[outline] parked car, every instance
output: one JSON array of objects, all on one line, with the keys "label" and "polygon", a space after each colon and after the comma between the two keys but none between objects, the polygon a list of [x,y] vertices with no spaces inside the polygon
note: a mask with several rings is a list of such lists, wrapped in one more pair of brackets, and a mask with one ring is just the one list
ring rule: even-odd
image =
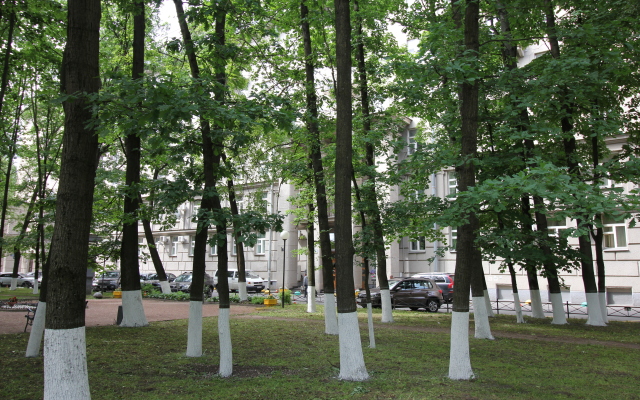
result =
[{"label": "parked car", "polygon": [[[33,279],[30,280],[22,274],[18,274],[16,286],[28,288],[33,287]],[[11,286],[13,273],[9,272],[4,273],[0,273],[0,286]]]},{"label": "parked car", "polygon": [[[424,308],[428,311],[433,312],[437,312],[444,300],[442,295],[442,291],[437,285],[435,281],[430,278],[407,278],[396,282],[392,287],[390,284],[390,291],[391,303],[394,308],[407,307],[413,310]],[[372,307],[381,307],[381,300],[380,289],[371,289],[371,295]],[[357,298],[357,303],[363,307],[366,307],[366,292],[361,291]]]},{"label": "parked car", "polygon": [[[170,283],[170,287],[172,292],[176,292],[181,291],[189,294],[191,286],[193,277],[193,272],[187,272],[180,275],[174,280]],[[214,289],[214,281],[209,274],[205,273],[204,286],[204,293],[205,297],[211,297]]]},{"label": "parked car", "polygon": [[[247,270],[245,272],[246,283],[246,287],[248,292],[253,291],[258,292],[262,291],[265,287],[266,281],[256,274],[251,271]],[[230,292],[234,292],[239,290],[239,270],[228,270],[227,273],[229,288]],[[218,271],[215,272],[214,279],[216,287],[218,282]]]},{"label": "parked car", "polygon": [[443,296],[446,303],[452,303],[453,299],[454,289],[454,274],[444,273],[421,273],[411,276],[414,277],[425,277],[432,278],[440,288],[443,292]]},{"label": "parked car", "polygon": [[121,279],[120,271],[106,271],[101,274],[96,275],[93,281],[93,291],[105,291],[114,290],[120,286],[120,277]]},{"label": "parked car", "polygon": [[[153,286],[160,287],[160,285],[157,273],[148,273],[144,274],[140,274],[140,283],[143,284],[152,284]],[[169,282],[171,282],[176,279],[176,275],[172,273],[166,273],[168,283]]]},{"label": "parked car", "polygon": [[[35,272],[30,272],[23,275],[23,276],[33,282],[33,281],[35,277]],[[43,277],[41,272],[39,270],[38,274],[38,278],[39,286],[42,282]]]}]

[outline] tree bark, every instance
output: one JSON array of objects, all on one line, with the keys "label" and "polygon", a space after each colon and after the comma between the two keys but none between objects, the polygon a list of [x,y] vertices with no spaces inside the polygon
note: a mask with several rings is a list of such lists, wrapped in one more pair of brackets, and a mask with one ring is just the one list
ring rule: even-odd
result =
[{"label": "tree bark", "polygon": [[68,11],[67,38],[62,71],[65,94],[78,96],[67,99],[63,104],[65,115],[65,126],[59,183],[56,206],[56,219],[51,247],[49,279],[47,287],[44,358],[44,399],[90,398],[86,360],[85,321],[85,285],[88,260],[88,242],[92,213],[95,174],[97,165],[98,137],[92,125],[87,123],[93,119],[92,109],[88,105],[85,93],[97,93],[100,87],[99,60],[99,36],[101,9],[99,0],[68,0]]},{"label": "tree bark", "polygon": [[305,123],[311,137],[310,150],[310,157],[312,161],[314,185],[317,205],[320,243],[325,300],[329,306],[325,308],[325,330],[327,334],[337,334],[337,320],[329,303],[333,301],[334,291],[333,272],[334,268],[332,256],[331,243],[329,234],[330,230],[328,215],[328,206],[321,150],[320,134],[318,120],[317,98],[315,84],[315,65],[308,19],[308,8],[303,0],[301,4],[301,27],[305,59],[305,84],[307,112],[305,114]]},{"label": "tree bark", "polygon": [[[141,140],[138,132],[130,131],[125,138],[125,149],[126,163],[125,184],[127,189],[124,199],[124,215],[122,241],[120,257],[122,278],[121,276],[123,317],[120,327],[135,327],[148,325],[141,299],[141,291],[138,254],[139,250],[138,239],[138,211],[140,207],[139,198],[140,170],[141,157],[140,152]],[[134,27],[133,50],[132,79],[141,82],[144,73],[145,29],[145,5],[143,0],[133,0],[134,8]]]},{"label": "tree bark", "polygon": [[[591,325],[602,326],[606,324],[602,316],[595,277],[592,252],[589,234],[578,236],[581,258],[582,277],[588,304],[589,304],[587,325]],[[573,123],[571,119],[573,114],[573,109],[567,97],[566,88],[562,88],[564,93],[561,100],[561,107],[565,114],[561,119],[561,128],[563,135],[562,142],[569,172],[574,178],[580,175],[579,164],[576,158],[576,141],[573,130]],[[554,5],[552,0],[545,0],[546,25],[550,49],[551,56],[556,59],[560,58],[560,48],[556,30]],[[583,225],[583,218],[579,217],[575,219],[578,227]]]},{"label": "tree bark", "polygon": [[[451,333],[451,343],[449,372],[448,377],[455,380],[468,380],[474,377],[469,358],[468,326],[469,316],[469,297],[470,283],[476,250],[475,239],[476,233],[479,228],[479,222],[475,212],[468,212],[466,216],[467,222],[458,228],[456,264],[454,281],[456,285],[453,301],[453,311]],[[477,83],[466,80],[461,84],[460,95],[461,106],[460,111],[462,124],[461,129],[461,159],[466,161],[455,168],[458,175],[458,190],[462,193],[475,185],[475,171],[472,159],[476,156],[477,146],[478,114],[478,102],[479,92]],[[467,52],[478,55],[479,49],[479,6],[476,0],[465,0],[464,27],[464,44]],[[462,18],[460,2],[452,0],[454,22],[458,26]]]},{"label": "tree bark", "polygon": [[340,353],[340,379],[355,381],[367,380],[369,376],[365,366],[361,345],[354,293],[353,266],[354,250],[352,236],[351,196],[352,156],[352,106],[351,93],[352,89],[351,68],[351,32],[349,0],[335,0],[335,7],[337,84],[336,89],[336,105],[337,111],[336,132],[335,217],[336,249],[336,276]]}]

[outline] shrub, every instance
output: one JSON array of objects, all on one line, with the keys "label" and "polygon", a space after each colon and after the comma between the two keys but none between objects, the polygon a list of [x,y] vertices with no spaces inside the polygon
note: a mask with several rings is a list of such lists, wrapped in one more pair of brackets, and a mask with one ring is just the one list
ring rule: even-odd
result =
[{"label": "shrub", "polygon": [[[290,290],[286,289],[285,290],[281,290],[279,293],[279,297],[282,302],[283,300],[285,304],[291,304],[292,300],[292,295]],[[284,297],[284,301],[283,299]]]},{"label": "shrub", "polygon": [[256,296],[255,296],[251,298],[251,303],[254,304],[264,304],[264,297]]}]

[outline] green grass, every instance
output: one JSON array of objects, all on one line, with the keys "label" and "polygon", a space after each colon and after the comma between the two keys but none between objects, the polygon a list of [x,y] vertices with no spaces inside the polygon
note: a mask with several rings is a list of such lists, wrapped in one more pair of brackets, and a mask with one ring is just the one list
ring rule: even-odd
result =
[{"label": "green grass", "polygon": [[[9,287],[2,287],[0,290],[0,300],[6,300],[10,298],[15,297],[20,300],[38,301],[39,297],[39,294],[33,294],[33,288],[16,288],[16,290],[11,291]],[[113,291],[109,292],[102,292],[104,298],[113,298]],[[92,294],[85,297],[89,299],[93,298]]]},{"label": "green grass", "polygon": [[[471,363],[477,378],[471,381],[450,381],[448,377],[450,315],[420,312],[398,311],[394,313],[395,323],[376,325],[376,349],[370,349],[367,328],[361,328],[364,357],[371,378],[365,382],[345,382],[337,379],[339,364],[338,337],[324,335],[324,319],[322,313],[306,314],[306,305],[296,304],[283,308],[257,309],[253,315],[231,318],[235,376],[225,379],[217,377],[218,345],[216,318],[206,318],[204,322],[203,358],[188,358],[184,356],[186,349],[187,321],[157,322],[146,328],[119,328],[114,326],[87,328],[87,354],[92,399],[421,399],[640,399],[640,322],[612,322],[606,327],[591,327],[576,319],[566,326],[551,326],[548,320],[531,320],[526,324],[515,324],[515,318],[501,315],[491,319],[495,341],[470,339]],[[42,359],[23,358],[29,334],[0,336],[0,385],[3,399],[42,399]],[[366,323],[366,312],[359,310],[361,322]],[[377,309],[373,318],[381,320]]]}]

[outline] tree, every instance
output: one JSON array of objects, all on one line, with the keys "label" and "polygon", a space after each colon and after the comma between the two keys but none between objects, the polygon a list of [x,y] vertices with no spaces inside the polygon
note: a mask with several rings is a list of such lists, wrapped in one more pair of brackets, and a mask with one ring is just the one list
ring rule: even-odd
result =
[{"label": "tree", "polygon": [[361,346],[355,300],[353,293],[354,288],[353,275],[353,259],[354,253],[351,226],[352,222],[351,203],[352,147],[351,58],[351,29],[349,0],[335,0],[336,28],[337,81],[336,92],[337,117],[336,134],[336,196],[335,201],[336,261],[336,281],[338,300],[338,320],[340,351],[340,379],[355,381],[360,381],[368,379]]},{"label": "tree", "polygon": [[[123,319],[120,326],[127,327],[148,326],[144,312],[140,282],[138,255],[138,211],[140,202],[138,188],[140,181],[140,162],[141,144],[140,133],[130,129],[125,136],[126,178],[127,194],[124,198],[124,210],[125,218],[123,222],[121,256],[120,254],[122,276],[121,280],[122,292]],[[143,0],[133,0],[134,18],[133,60],[132,67],[132,80],[141,82],[144,74],[145,32],[145,4]]]},{"label": "tree", "polygon": [[99,36],[101,9],[99,0],[70,0],[68,4],[67,37],[62,72],[62,84],[66,98],[63,104],[66,118],[60,177],[56,208],[56,222],[51,247],[45,330],[44,371],[45,399],[76,398],[90,398],[87,366],[84,322],[85,294],[85,280],[88,256],[88,241],[91,219],[98,146],[98,138],[91,122],[94,117],[88,97],[100,89],[99,68]]}]

